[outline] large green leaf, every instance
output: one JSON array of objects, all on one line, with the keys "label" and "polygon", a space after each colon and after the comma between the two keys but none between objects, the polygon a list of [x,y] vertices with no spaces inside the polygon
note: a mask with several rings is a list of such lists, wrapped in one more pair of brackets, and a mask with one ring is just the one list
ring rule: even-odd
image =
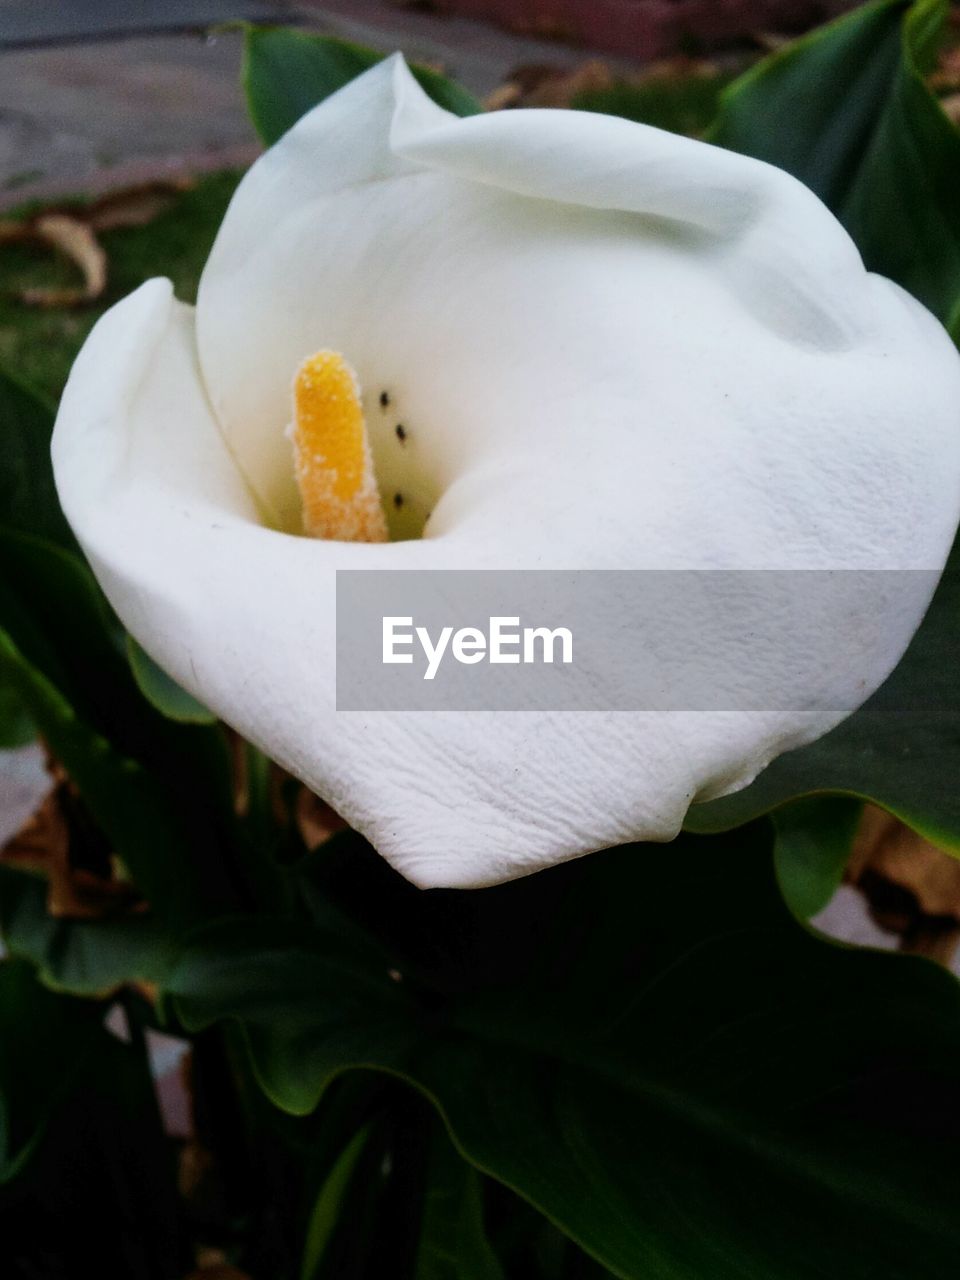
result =
[{"label": "large green leaf", "polygon": [[605,87],[581,90],[570,101],[571,109],[595,112],[618,116],[690,136],[701,136],[717,117],[720,93],[732,78],[728,73],[691,71],[678,65],[676,69],[661,67],[639,80],[619,81]]},{"label": "large green leaf", "polygon": [[431,1136],[426,1183],[425,1202],[418,1245],[414,1280],[505,1280],[504,1273],[486,1235],[483,1218],[482,1181],[476,1170],[462,1159],[444,1132],[437,1127]]},{"label": "large green leaf", "polygon": [[[272,144],[308,110],[381,60],[383,55],[374,50],[331,37],[311,35],[289,29],[256,27],[247,29],[243,76],[250,114],[258,133],[265,143]],[[415,66],[411,70],[426,92],[441,106],[462,117],[480,112],[480,104],[458,84],[429,69]]]},{"label": "large green leaf", "polygon": [[955,332],[960,318],[960,137],[924,80],[949,10],[948,0],[879,0],[809,35],[768,58],[726,90],[718,120],[709,134],[710,140],[785,168],[813,188],[846,225],[870,268],[892,277],[922,300]]},{"label": "large green leaf", "polygon": [[843,949],[808,934],[785,910],[773,876],[766,824],[724,839],[683,837],[666,860],[660,847],[618,849],[493,891],[423,894],[399,882],[355,845],[348,861],[318,870],[326,897],[360,916],[385,943],[339,942],[337,929],[237,921],[208,927],[194,937],[168,981],[180,1015],[194,1029],[224,1017],[241,1021],[261,1083],[277,1104],[301,1114],[316,1104],[336,1072],[354,1066],[377,1067],[410,1081],[439,1107],[462,1155],[530,1200],[618,1276],[642,1280],[813,1280],[826,1275],[899,1280],[950,1273],[960,1238],[955,1207],[960,1185],[951,1145],[960,1137],[960,992],[953,978],[927,962]]},{"label": "large green leaf", "polygon": [[[337,933],[283,920],[240,918],[210,924],[196,934],[165,983],[166,991],[183,997],[176,1007],[188,1028],[211,1023],[225,1011],[242,1018],[255,1060],[260,1064],[265,1090],[288,1110],[300,1115],[311,1112],[328,1084],[349,1063],[401,1068],[417,1042],[416,1009],[403,985],[393,981],[377,947],[347,946]],[[311,1009],[323,1009],[324,1026],[321,1031]],[[282,1024],[287,1035],[278,1040],[274,1029]],[[242,992],[236,979],[242,965]]]}]

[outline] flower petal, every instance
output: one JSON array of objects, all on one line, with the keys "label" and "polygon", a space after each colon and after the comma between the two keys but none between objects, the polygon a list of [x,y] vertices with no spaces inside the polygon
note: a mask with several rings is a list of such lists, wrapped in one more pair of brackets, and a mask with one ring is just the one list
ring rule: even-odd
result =
[{"label": "flower petal", "polygon": [[[292,376],[305,358],[322,348],[340,350],[356,368],[356,356],[343,325],[318,320],[314,308],[336,315],[341,300],[333,298],[328,266],[339,265],[338,287],[353,304],[385,310],[372,287],[382,262],[363,262],[352,244],[349,220],[370,216],[366,196],[399,182],[403,201],[403,178],[414,170],[392,154],[386,126],[393,112],[393,74],[381,63],[310,112],[249,169],[233,198],[200,282],[197,319],[198,349],[211,400],[228,442],[276,525],[294,530],[299,528],[299,501],[282,432],[289,419]],[[350,207],[331,215],[339,197]],[[364,242],[377,235],[372,221]]]},{"label": "flower petal", "polygon": [[[495,883],[597,848],[637,838],[667,840],[677,831],[688,803],[746,783],[771,756],[827,727],[822,717],[768,713],[450,713],[417,715],[348,713],[335,711],[335,575],[337,568],[490,568],[514,558],[529,565],[547,542],[557,564],[610,551],[603,538],[586,544],[585,522],[599,523],[595,507],[567,525],[517,475],[491,475],[492,484],[451,493],[450,534],[401,544],[346,544],[293,537],[265,529],[222,444],[197,375],[190,310],[172,302],[166,282],[152,282],[103,317],[76,365],[58,419],[53,446],[57,480],[65,510],[114,606],[144,648],[183,685],[336,806],[400,871],[423,886]],[[809,678],[855,637],[867,656],[845,690],[852,703],[863,697],[861,669],[874,684],[897,658],[925,602],[917,597],[886,614],[868,604],[861,617],[839,616],[813,646],[776,615],[756,619],[773,647],[789,654]],[[705,619],[704,652],[715,651],[719,672],[737,664],[737,641],[712,632]]]},{"label": "flower petal", "polygon": [[[826,567],[940,565],[957,518],[956,355],[939,324],[894,284],[867,274],[843,228],[805,187],[769,165],[629,122],[587,113],[522,111],[459,119],[432,104],[397,57],[380,64],[307,115],[248,172],[227,214],[201,283],[197,322],[201,367],[225,438],[278,528],[299,529],[299,502],[283,430],[289,418],[291,376],[304,357],[321,348],[341,350],[360,375],[382,491],[422,484],[440,494],[490,466],[516,471],[522,457],[567,463],[570,485],[615,486],[604,506],[626,540],[613,562],[624,567],[690,565]],[[900,536],[904,513],[925,513],[909,540]],[[399,449],[391,432],[400,422],[409,445]]]},{"label": "flower petal", "polygon": [[[337,567],[460,567],[463,548],[438,541],[364,546],[296,538],[266,529],[220,440],[197,374],[191,310],[173,301],[167,281],[152,281],[102,317],[74,367],[54,432],[54,465],[63,507],[116,611],[147,651],[186,688],[203,691],[208,705],[326,797],[379,846],[399,868],[423,885],[489,883],[630,835],[638,818],[635,798],[625,799],[619,772],[599,788],[583,760],[591,742],[590,721],[600,730],[595,750],[606,756],[604,717],[585,717],[582,741],[567,746],[570,775],[566,801],[558,807],[550,779],[558,762],[552,716],[536,716],[522,724],[497,715],[418,717],[335,713],[334,594]],[[693,788],[674,746],[654,760],[645,823],[662,836],[671,831]]]},{"label": "flower petal", "polygon": [[[335,575],[337,569],[643,568],[940,569],[952,540],[960,504],[960,361],[940,326],[906,294],[864,271],[845,233],[805,189],[766,166],[621,121],[528,111],[457,122],[428,102],[397,60],[373,70],[302,120],[242,182],[206,269],[196,321],[155,281],[101,320],[78,361],[57,420],[54,461],[63,505],[117,611],[146,650],[190,691],[326,798],[410,878],[426,886],[491,884],[612,843],[672,837],[690,803],[746,784],[775,754],[816,737],[867,697],[900,657],[929,600],[929,578],[893,599],[881,587],[838,601],[823,627],[798,633],[790,610],[769,609],[748,621],[770,650],[793,664],[812,701],[806,712],[348,713],[335,711]],[[361,376],[381,484],[428,483],[440,497],[423,541],[365,546],[297,538],[263,527],[231,453],[278,527],[298,525],[287,425],[292,375],[305,355],[326,348],[342,351]],[[705,616],[698,637],[719,681],[742,678],[762,695],[767,674],[743,667],[743,642],[724,614]],[[653,618],[635,649],[657,637]]]}]

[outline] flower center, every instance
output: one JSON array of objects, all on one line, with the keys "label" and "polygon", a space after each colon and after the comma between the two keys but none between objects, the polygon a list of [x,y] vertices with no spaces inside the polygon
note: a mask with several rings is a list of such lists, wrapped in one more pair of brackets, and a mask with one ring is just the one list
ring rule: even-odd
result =
[{"label": "flower center", "polygon": [[289,433],[293,443],[295,474],[301,497],[304,533],[317,538],[365,542],[384,542],[389,535],[374,471],[372,456],[356,374],[340,353],[324,349],[307,358],[300,366],[294,379],[294,411]]},{"label": "flower center", "polygon": [[[338,351],[322,350],[304,360],[294,378],[292,420],[287,432],[294,449],[294,472],[300,496],[303,532],[312,537],[345,541],[376,542],[421,538],[438,495],[438,486],[430,462],[430,451],[424,448],[417,427],[402,419],[393,391],[379,387],[368,401],[365,417],[363,393],[356,372]],[[368,430],[368,417],[373,419],[374,432]]]}]

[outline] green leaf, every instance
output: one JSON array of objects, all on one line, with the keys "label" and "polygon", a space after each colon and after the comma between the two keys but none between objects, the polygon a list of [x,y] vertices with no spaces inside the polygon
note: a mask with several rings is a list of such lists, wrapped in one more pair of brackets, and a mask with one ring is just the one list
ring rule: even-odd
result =
[{"label": "green leaf", "polygon": [[570,108],[623,117],[681,134],[698,136],[704,133],[717,116],[721,91],[730,83],[731,76],[719,73],[707,74],[683,71],[651,73],[638,82],[622,81],[608,87],[580,91],[570,102]]},{"label": "green leaf", "polygon": [[313,1280],[322,1264],[329,1244],[333,1238],[342,1213],[344,1203],[359,1161],[369,1139],[369,1128],[359,1131],[346,1145],[321,1187],[313,1208],[308,1226],[301,1271],[302,1280]]},{"label": "green leaf", "polygon": [[787,905],[799,919],[807,920],[827,906],[841,882],[863,807],[858,802],[839,797],[824,797],[799,800],[776,811],[773,818],[775,827],[774,862],[777,879]]},{"label": "green leaf", "polygon": [[[204,1027],[226,1013],[242,1022],[263,1088],[274,1102],[295,1114],[308,1114],[346,1062],[400,1067],[417,1038],[415,1013],[402,985],[393,981],[376,944],[363,945],[286,920],[242,918],[211,923],[194,934],[165,983],[166,992],[177,997],[178,1016],[189,1029]],[[311,1008],[323,1009],[323,1026],[310,1014]],[[288,1035],[276,1037],[276,1026],[283,1025]]]},{"label": "green leaf", "polygon": [[68,1094],[76,1075],[102,1033],[102,1010],[51,993],[38,984],[31,966],[17,959],[0,960],[0,1185],[7,1183],[21,1172],[40,1141],[51,1115]]},{"label": "green leaf", "polygon": [[298,1114],[314,1106],[337,1071],[372,1066],[408,1080],[440,1109],[461,1155],[526,1198],[620,1278],[800,1280],[843,1275],[899,1280],[950,1273],[960,1240],[955,1207],[960,1185],[951,1145],[960,1137],[960,989],[952,976],[925,961],[840,948],[812,935],[786,911],[773,876],[769,828],[765,823],[723,840],[683,838],[671,846],[616,849],[496,890],[425,894],[398,882],[355,842],[351,865],[324,872],[327,895],[372,921],[387,918],[388,972],[374,944],[343,946],[335,929],[265,930],[251,919],[210,926],[191,940],[168,985],[186,1025],[198,1028],[223,1017],[241,1020],[259,1077],[272,1098]]},{"label": "green leaf", "polygon": [[126,638],[127,654],[131,669],[140,691],[150,704],[168,718],[181,723],[210,725],[217,723],[217,717],[167,675],[129,634]]},{"label": "green leaf", "polygon": [[482,1184],[480,1176],[456,1151],[445,1132],[438,1126],[431,1136],[424,1207],[414,1280],[505,1280],[504,1273],[485,1233],[483,1218]]},{"label": "green leaf", "polygon": [[[41,539],[0,529],[0,626],[7,630],[24,658],[52,682],[77,713],[127,753],[156,764],[162,756],[177,757],[177,772],[182,768],[182,756],[219,741],[217,734],[172,724],[142,696],[125,653],[123,633],[87,567],[76,556]],[[226,786],[226,759],[221,747],[219,765],[211,758],[207,766],[222,773],[221,782]]]},{"label": "green leaf", "polygon": [[105,996],[123,983],[134,981],[159,983],[175,958],[177,929],[162,924],[150,914],[137,914],[119,919],[68,920],[52,917],[47,910],[47,885],[44,878],[0,865],[0,936],[10,953],[32,961],[48,988],[85,996]]},{"label": "green leaf", "polygon": [[50,452],[50,442],[55,414],[52,406],[38,394],[0,369],[0,525],[37,535],[69,547],[75,543],[61,510],[54,484]]},{"label": "green leaf", "polygon": [[133,725],[142,701],[123,655],[121,633],[89,569],[75,555],[40,538],[0,529],[0,621],[27,659],[43,673],[81,713],[104,730],[115,735],[123,724]]},{"label": "green leaf", "polygon": [[[307,111],[382,59],[383,55],[373,50],[338,39],[279,28],[248,27],[246,32],[243,76],[250,115],[260,136],[267,145],[274,143]],[[422,87],[439,105],[460,116],[475,114],[481,110],[480,104],[458,84],[426,68],[414,66],[410,68]]]},{"label": "green leaf", "polygon": [[785,168],[810,186],[840,218],[857,244],[869,268],[893,278],[920,299],[954,332],[960,315],[960,135],[925,82],[949,8],[947,0],[922,0],[910,7],[905,0],[884,0],[869,4],[775,53],[733,84],[723,95],[720,114],[709,140]]}]

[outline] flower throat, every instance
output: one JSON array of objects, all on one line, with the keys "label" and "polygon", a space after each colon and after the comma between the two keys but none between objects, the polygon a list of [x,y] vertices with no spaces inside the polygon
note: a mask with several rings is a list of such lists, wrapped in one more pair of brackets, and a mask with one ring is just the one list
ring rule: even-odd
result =
[{"label": "flower throat", "polygon": [[[316,538],[360,542],[381,542],[421,536],[428,513],[400,487],[393,488],[385,505],[379,488],[360,384],[354,369],[338,351],[320,350],[303,361],[294,378],[292,420],[287,432],[294,448],[294,470],[301,500],[303,533]],[[381,446],[407,453],[411,447],[409,430],[401,423],[395,423]],[[386,415],[392,404],[389,393],[381,390],[378,400],[380,415]],[[386,472],[402,470],[387,461]]]}]

